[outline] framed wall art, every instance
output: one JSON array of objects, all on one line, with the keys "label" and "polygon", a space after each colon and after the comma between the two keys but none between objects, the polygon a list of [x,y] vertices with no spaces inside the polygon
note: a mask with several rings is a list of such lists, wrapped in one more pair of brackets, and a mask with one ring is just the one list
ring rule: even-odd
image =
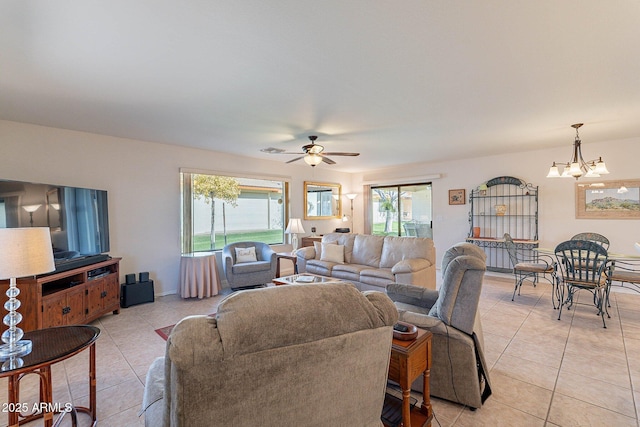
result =
[{"label": "framed wall art", "polygon": [[640,219],[640,180],[618,180],[616,181],[606,181],[590,183],[580,182],[576,184],[576,219]]},{"label": "framed wall art", "polygon": [[465,193],[465,189],[451,189],[453,190],[449,190],[449,205],[464,205],[466,202],[465,198],[466,194]]}]

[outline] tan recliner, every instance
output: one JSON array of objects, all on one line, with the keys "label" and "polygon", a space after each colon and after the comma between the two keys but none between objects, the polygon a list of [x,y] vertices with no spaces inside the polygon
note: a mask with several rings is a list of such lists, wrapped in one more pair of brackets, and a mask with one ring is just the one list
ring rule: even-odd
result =
[{"label": "tan recliner", "polygon": [[352,284],[293,285],[242,291],[231,295],[219,304],[215,317],[193,316],[185,318],[176,325],[168,338],[165,357],[154,361],[147,374],[143,403],[146,425],[150,427],[213,426],[380,426],[391,350],[392,328],[398,315],[393,302],[382,292],[361,293]]},{"label": "tan recliner", "polygon": [[[483,352],[483,338],[478,306],[486,264],[486,257],[482,249],[470,243],[460,243],[453,246],[444,254],[442,264],[443,283],[438,291],[406,284],[393,284],[387,286],[387,295],[396,303],[400,320],[433,332],[432,345],[432,367],[430,377],[430,391],[432,396],[460,403],[475,409],[480,407],[484,401],[491,393],[488,371]],[[412,388],[422,391],[422,381],[415,381]]]}]

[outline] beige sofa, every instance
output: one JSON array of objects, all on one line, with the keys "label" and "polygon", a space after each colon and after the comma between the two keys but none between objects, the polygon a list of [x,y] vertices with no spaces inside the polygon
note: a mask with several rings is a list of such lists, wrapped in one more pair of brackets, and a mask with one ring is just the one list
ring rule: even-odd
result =
[{"label": "beige sofa", "polygon": [[216,316],[191,316],[180,321],[172,331],[167,342],[165,357],[153,361],[146,378],[143,405],[146,427],[218,426],[382,426],[380,419],[384,400],[390,356],[393,324],[397,321],[398,313],[393,303],[385,294],[378,292],[361,293],[351,284],[310,285],[274,287],[236,292],[218,304]]},{"label": "beige sofa", "polygon": [[[386,286],[392,283],[412,284],[432,289],[436,289],[435,247],[431,238],[383,236],[343,233],[330,233],[322,237],[323,246],[318,242],[313,246],[297,249],[297,265],[300,273],[305,272],[346,280],[356,285],[361,291],[370,290],[385,291]],[[326,245],[338,245],[344,248],[333,248]]]}]

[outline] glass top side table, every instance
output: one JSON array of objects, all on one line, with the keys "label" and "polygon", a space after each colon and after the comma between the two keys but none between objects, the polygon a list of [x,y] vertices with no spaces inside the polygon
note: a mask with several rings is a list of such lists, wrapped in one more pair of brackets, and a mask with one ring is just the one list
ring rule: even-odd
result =
[{"label": "glass top side table", "polygon": [[[51,427],[58,424],[67,412],[71,412],[73,426],[76,425],[77,411],[89,414],[92,420],[92,425],[96,426],[96,384],[95,343],[100,333],[97,327],[84,325],[54,327],[25,333],[24,338],[33,341],[33,351],[25,356],[0,360],[0,378],[8,377],[8,400],[7,407],[8,411],[9,427],[17,426],[39,418],[44,418],[44,427]],[[88,348],[90,349],[89,362],[89,408],[83,407],[73,407],[70,403],[60,408],[53,404],[52,395],[52,388],[51,366],[56,363],[67,359]],[[19,401],[19,383],[22,378],[30,374],[38,375],[40,380],[40,411],[34,412]],[[53,418],[55,413],[63,411],[61,416],[54,423]]]}]

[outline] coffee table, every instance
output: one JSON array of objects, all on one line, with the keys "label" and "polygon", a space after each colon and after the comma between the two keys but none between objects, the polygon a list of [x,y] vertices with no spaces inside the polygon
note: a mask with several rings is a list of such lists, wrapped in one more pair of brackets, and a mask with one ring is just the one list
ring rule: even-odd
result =
[{"label": "coffee table", "polygon": [[273,279],[272,282],[277,286],[281,285],[304,284],[317,284],[340,283],[344,283],[344,281],[339,279],[307,273],[297,274],[281,277]]}]

